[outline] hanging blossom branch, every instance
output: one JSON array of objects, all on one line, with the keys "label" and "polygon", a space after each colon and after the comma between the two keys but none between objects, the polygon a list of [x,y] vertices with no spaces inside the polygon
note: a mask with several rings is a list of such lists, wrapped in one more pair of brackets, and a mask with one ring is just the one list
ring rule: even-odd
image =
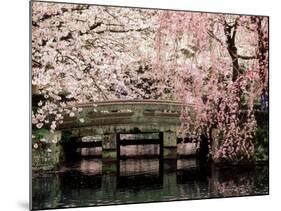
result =
[{"label": "hanging blossom branch", "polygon": [[[254,102],[260,95],[262,87],[261,86],[259,74],[250,74],[253,70],[257,71],[260,65],[256,62],[257,56],[242,56],[242,54],[238,54],[238,45],[242,44],[241,38],[248,37],[253,38],[246,43],[243,43],[243,51],[248,52],[262,47],[262,44],[256,45],[259,39],[257,35],[258,31],[254,30],[255,24],[250,23],[250,17],[231,16],[226,17],[219,15],[199,13],[194,14],[177,12],[170,13],[160,16],[162,25],[159,29],[159,37],[156,43],[158,51],[157,63],[158,72],[173,65],[173,69],[177,70],[178,81],[174,81],[179,98],[183,104],[181,115],[181,126],[178,133],[182,136],[190,138],[200,146],[201,136],[205,136],[209,139],[210,158],[217,160],[250,160],[254,159],[254,150],[253,139],[256,129],[256,122],[253,107]],[[181,49],[191,45],[198,46],[199,49],[190,57],[178,56],[176,62],[170,59],[174,55],[179,53],[172,50],[172,41],[180,41]],[[217,141],[217,147],[213,152],[211,149],[211,144]],[[170,52],[170,57],[167,56],[167,52]],[[214,29],[217,31],[215,36]]]}]

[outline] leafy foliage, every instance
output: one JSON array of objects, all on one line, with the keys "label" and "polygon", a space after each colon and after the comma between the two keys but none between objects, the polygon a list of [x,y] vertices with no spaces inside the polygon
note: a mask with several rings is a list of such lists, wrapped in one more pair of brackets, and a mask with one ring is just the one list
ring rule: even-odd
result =
[{"label": "leafy foliage", "polygon": [[269,125],[265,125],[263,126],[257,127],[257,130],[255,138],[255,145],[256,147],[255,152],[256,160],[268,160],[269,158]]},{"label": "leafy foliage", "polygon": [[49,130],[42,128],[34,131],[35,136],[35,140],[39,140],[43,138],[44,138],[44,137],[49,131]]}]

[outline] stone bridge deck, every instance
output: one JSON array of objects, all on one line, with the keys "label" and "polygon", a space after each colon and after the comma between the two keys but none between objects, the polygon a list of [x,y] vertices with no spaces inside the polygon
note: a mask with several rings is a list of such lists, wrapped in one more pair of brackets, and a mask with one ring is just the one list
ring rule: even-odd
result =
[{"label": "stone bridge deck", "polygon": [[[177,155],[177,138],[176,133],[177,129],[180,125],[180,115],[182,104],[174,101],[148,100],[119,100],[115,101],[96,102],[95,105],[91,104],[81,104],[75,106],[83,109],[79,116],[71,117],[65,117],[64,122],[58,129],[63,133],[66,132],[71,133],[73,137],[80,139],[85,136],[89,136],[102,135],[102,154],[103,158],[117,159],[120,148],[122,144],[120,140],[120,134],[147,133],[159,133],[159,140],[151,140],[151,143],[158,142],[160,145],[160,154],[167,158],[175,158]],[[83,123],[78,119],[83,118]],[[150,139],[145,141],[150,144]]]},{"label": "stone bridge deck", "polygon": [[[95,107],[91,104],[82,104],[76,106],[83,109],[83,110],[78,117],[65,117],[64,123],[58,129],[64,131],[79,132],[81,136],[91,135],[117,133],[129,133],[136,130],[142,132],[175,131],[180,124],[180,118],[181,105],[180,102],[152,100],[125,100],[127,101],[121,100],[117,101],[97,102]],[[84,118],[84,123],[80,122],[79,118]]]}]

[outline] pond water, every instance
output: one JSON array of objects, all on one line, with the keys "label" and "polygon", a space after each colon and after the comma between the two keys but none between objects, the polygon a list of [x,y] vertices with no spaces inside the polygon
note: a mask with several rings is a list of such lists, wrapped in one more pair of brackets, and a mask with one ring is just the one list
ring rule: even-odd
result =
[{"label": "pond water", "polygon": [[34,173],[32,179],[32,209],[38,209],[57,208],[119,204],[129,203],[152,202],[209,198],[237,196],[260,195],[269,194],[269,177],[268,165],[230,166],[217,167],[208,165],[200,165],[196,159],[184,159],[164,161],[157,159],[132,159],[120,160],[116,162],[105,162],[100,159],[82,159],[66,163],[57,173]]}]

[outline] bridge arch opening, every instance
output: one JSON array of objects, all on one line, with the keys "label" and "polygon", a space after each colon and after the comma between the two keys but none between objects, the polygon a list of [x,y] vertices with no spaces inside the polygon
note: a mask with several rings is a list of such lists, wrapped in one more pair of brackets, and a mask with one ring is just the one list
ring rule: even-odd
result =
[{"label": "bridge arch opening", "polygon": [[63,147],[64,155],[66,161],[73,160],[83,159],[88,158],[101,158],[102,156],[102,141],[101,136],[93,136],[73,137],[69,138],[68,142],[63,143]]},{"label": "bridge arch opening", "polygon": [[162,159],[163,157],[163,132],[157,132],[159,133],[153,132],[154,133],[142,132],[136,132],[134,133],[118,133],[116,134],[117,150],[117,159],[136,158],[157,158]]}]

